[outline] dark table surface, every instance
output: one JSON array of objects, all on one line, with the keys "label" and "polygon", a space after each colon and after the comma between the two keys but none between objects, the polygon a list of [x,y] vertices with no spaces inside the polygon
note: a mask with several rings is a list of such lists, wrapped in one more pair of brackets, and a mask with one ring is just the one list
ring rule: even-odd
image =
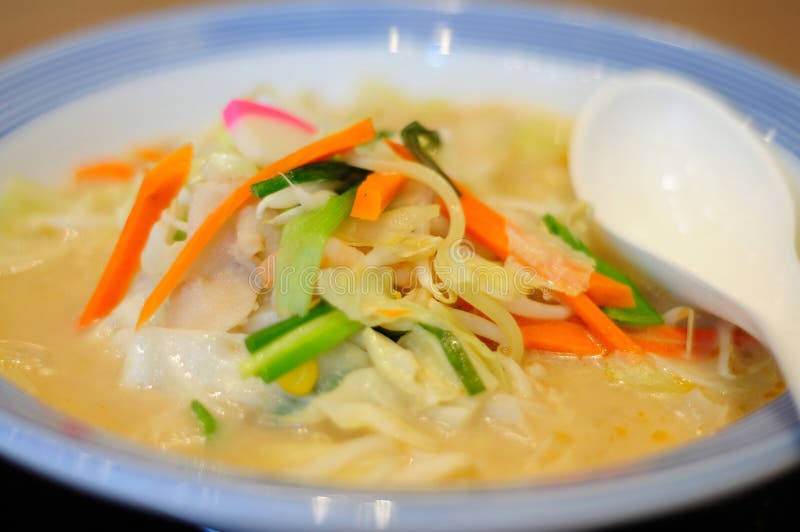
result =
[{"label": "dark table surface", "polygon": [[[200,528],[172,519],[98,499],[54,483],[0,459],[0,493],[5,493],[0,530],[16,530],[24,528],[28,530],[52,529],[54,516],[58,517],[58,524],[71,530],[73,526],[88,530],[145,530],[149,532],[195,530]],[[789,530],[786,524],[795,521],[800,491],[800,468],[796,468],[771,481],[742,493],[717,501],[703,503],[694,509],[613,528],[627,532],[658,531],[694,530],[696,526],[710,525],[706,530],[766,531]]]}]

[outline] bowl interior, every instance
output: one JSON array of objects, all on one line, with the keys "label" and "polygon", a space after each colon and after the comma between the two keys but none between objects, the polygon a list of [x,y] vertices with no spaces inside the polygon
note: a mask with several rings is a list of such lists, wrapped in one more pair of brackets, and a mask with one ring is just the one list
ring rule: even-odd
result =
[{"label": "bowl interior", "polygon": [[[680,52],[675,45],[628,31],[620,22],[574,19],[547,11],[475,8],[458,11],[400,7],[368,8],[348,5],[335,12],[319,7],[246,8],[185,14],[133,24],[24,57],[0,67],[0,181],[17,176],[44,182],[60,181],[78,161],[125,150],[131,145],[165,137],[190,138],[217,118],[226,101],[264,83],[285,92],[310,88],[334,102],[349,99],[364,81],[377,81],[416,96],[442,96],[456,100],[499,100],[532,104],[571,115],[595,86],[620,68],[668,68],[694,77],[723,93],[773,139],[789,171],[791,189],[800,191],[800,166],[792,152],[800,153],[800,118],[798,87],[768,70],[758,71],[763,80],[739,84],[739,73],[760,68],[696,43]],[[378,527],[381,523],[403,528],[444,522],[437,514],[454,516],[444,509],[460,509],[444,528],[474,529],[513,526],[523,522],[542,528],[608,521],[682,503],[740,485],[778,470],[800,457],[797,417],[786,395],[711,438],[652,459],[557,482],[503,490],[446,492],[433,497],[424,494],[322,489],[273,483],[207,471],[155,457],[93,430],[75,430],[75,425],[0,381],[0,449],[18,461],[81,487],[212,525],[248,528],[267,523],[279,528],[318,525]],[[144,50],[132,51],[133,44],[152,34],[166,44],[149,64]],[[254,37],[228,45],[237,28],[246,36],[259,27],[255,21],[273,30],[274,42]],[[349,27],[371,21],[375,26],[355,40],[345,37]],[[316,27],[323,28],[313,40],[301,38]],[[327,27],[337,21],[342,23],[335,35]],[[497,510],[489,515],[479,509],[488,505]]]}]

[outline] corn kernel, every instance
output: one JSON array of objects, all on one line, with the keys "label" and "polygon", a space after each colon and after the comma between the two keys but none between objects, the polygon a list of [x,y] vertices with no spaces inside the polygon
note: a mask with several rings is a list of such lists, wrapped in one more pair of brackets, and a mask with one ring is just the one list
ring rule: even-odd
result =
[{"label": "corn kernel", "polygon": [[319,374],[319,368],[316,360],[312,359],[277,379],[276,381],[283,390],[293,395],[302,396],[309,394],[313,389],[317,381]]}]

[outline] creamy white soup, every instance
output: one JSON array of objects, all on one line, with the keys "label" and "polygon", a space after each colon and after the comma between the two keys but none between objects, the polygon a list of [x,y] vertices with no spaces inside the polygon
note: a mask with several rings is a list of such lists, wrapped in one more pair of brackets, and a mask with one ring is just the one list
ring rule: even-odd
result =
[{"label": "creamy white soup", "polygon": [[76,161],[76,174],[47,187],[11,175],[0,202],[0,371],[5,378],[53,408],[160,450],[304,481],[411,487],[517,481],[594,468],[647,456],[711,434],[780,394],[784,388],[772,356],[746,333],[712,315],[687,307],[614,256],[592,230],[591,207],[574,200],[566,160],[571,121],[540,109],[492,102],[465,104],[414,100],[371,86],[347,108],[333,108],[310,96],[282,98],[257,92],[227,104],[221,121],[192,144],[171,141],[94,162]]}]

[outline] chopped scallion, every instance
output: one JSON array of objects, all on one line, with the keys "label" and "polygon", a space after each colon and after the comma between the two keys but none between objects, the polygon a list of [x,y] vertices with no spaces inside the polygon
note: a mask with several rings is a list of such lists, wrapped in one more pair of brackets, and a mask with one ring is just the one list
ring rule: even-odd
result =
[{"label": "chopped scallion", "polygon": [[325,301],[320,301],[318,304],[312,307],[305,316],[294,316],[269,326],[253,333],[246,337],[245,344],[249,352],[253,353],[287,332],[313,319],[328,313],[333,310],[333,307]]},{"label": "chopped scallion", "polygon": [[272,382],[297,367],[344,341],[363,327],[361,323],[351,320],[341,310],[335,309],[303,323],[279,336],[256,351],[240,365],[240,372],[244,377],[258,375],[267,382]]},{"label": "chopped scallion", "polygon": [[308,164],[297,168],[267,180],[251,184],[251,191],[257,198],[263,198],[289,186],[289,183],[298,184],[324,180],[343,181],[342,188],[348,188],[364,179],[371,171],[351,166],[343,162],[335,161],[325,161]]},{"label": "chopped scallion", "polygon": [[199,400],[192,400],[190,407],[201,427],[203,433],[207,438],[212,436],[218,431],[218,424],[216,419],[204,405]]},{"label": "chopped scallion", "polygon": [[474,366],[457,338],[450,332],[431,325],[421,324],[421,327],[436,337],[444,352],[444,353],[469,395],[475,395],[486,390],[486,387]]},{"label": "chopped scallion", "polygon": [[347,191],[330,198],[322,207],[299,215],[288,222],[283,228],[276,260],[276,271],[279,278],[275,283],[280,289],[276,292],[275,305],[278,314],[282,316],[303,316],[308,312],[325,246],[330,235],[349,214],[353,204],[357,187],[353,187]]}]

